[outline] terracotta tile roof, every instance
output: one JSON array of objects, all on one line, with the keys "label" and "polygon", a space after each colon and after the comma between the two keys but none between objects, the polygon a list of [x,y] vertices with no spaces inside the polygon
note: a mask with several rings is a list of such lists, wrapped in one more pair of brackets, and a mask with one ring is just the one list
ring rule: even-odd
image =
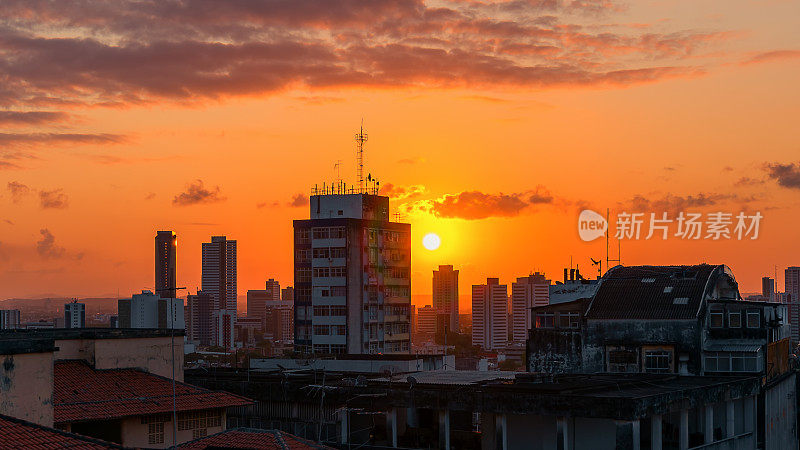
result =
[{"label": "terracotta tile roof", "polygon": [[61,431],[11,417],[0,415],[0,448],[23,448],[36,450],[41,449],[58,449],[62,448],[94,450],[101,449],[122,448],[116,445],[99,440]]},{"label": "terracotta tile roof", "polygon": [[184,443],[178,447],[182,449],[230,448],[249,449],[329,449],[332,448],[277,430],[268,430],[244,428],[231,429],[202,438]]},{"label": "terracotta tile roof", "polygon": [[[59,423],[112,419],[124,417],[171,412],[173,407],[171,379],[134,369],[121,369],[95,370],[83,361],[57,361],[54,365],[54,422]],[[211,391],[177,381],[176,386],[176,411],[190,411],[252,404],[252,400],[228,393]]]}]

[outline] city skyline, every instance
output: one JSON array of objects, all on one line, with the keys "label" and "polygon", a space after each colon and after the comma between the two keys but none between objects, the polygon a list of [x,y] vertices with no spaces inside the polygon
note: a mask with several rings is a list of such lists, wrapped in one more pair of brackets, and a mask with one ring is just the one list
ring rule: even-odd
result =
[{"label": "city skyline", "polygon": [[[374,2],[374,17],[391,17],[376,24],[351,10],[316,9],[314,17],[298,19],[290,8],[268,13],[231,8],[223,14],[230,21],[294,35],[285,43],[252,31],[215,28],[203,13],[178,21],[167,11],[135,10],[125,1],[87,16],[78,5],[48,11],[36,1],[3,5],[7,27],[0,38],[15,50],[7,55],[19,72],[1,69],[11,89],[0,96],[0,297],[62,296],[127,296],[152,286],[152,236],[155,230],[173,230],[180,236],[177,280],[192,290],[200,284],[200,243],[212,235],[230,235],[239,241],[239,295],[270,277],[292,279],[291,221],[305,216],[311,186],[341,177],[352,183],[356,170],[352,136],[362,118],[371,138],[366,145],[366,171],[380,174],[383,189],[412,228],[413,295],[428,293],[430,271],[444,263],[459,266],[462,296],[491,274],[507,282],[538,269],[554,279],[572,258],[586,276],[595,277],[589,258],[605,259],[604,241],[582,242],[575,231],[579,210],[663,212],[760,212],[765,217],[757,240],[641,240],[622,243],[623,264],[729,264],[745,292],[759,292],[761,277],[799,264],[800,243],[793,240],[800,175],[793,119],[800,95],[795,84],[800,64],[795,18],[800,7],[794,2],[730,2],[721,13],[717,5],[676,2],[649,4],[606,2],[488,5],[473,2]],[[218,70],[237,74],[227,84],[198,69],[198,58],[217,51]],[[364,36],[375,33],[384,41],[338,42],[330,36]],[[286,54],[296,54],[287,73],[268,70]],[[120,18],[152,26],[153,36],[140,36]],[[441,236],[441,247],[426,251],[421,238],[430,232]],[[95,67],[75,55],[91,55],[108,62]],[[121,69],[112,64],[133,59],[142,63]],[[69,79],[51,80],[52,73],[70,74]],[[314,70],[327,66],[327,78]],[[294,48],[309,50],[299,57]]]}]

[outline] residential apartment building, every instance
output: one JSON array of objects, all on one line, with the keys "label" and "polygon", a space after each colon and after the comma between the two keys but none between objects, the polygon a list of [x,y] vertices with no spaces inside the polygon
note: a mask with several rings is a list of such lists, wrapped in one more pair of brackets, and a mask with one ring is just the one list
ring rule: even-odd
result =
[{"label": "residential apartment building", "polygon": [[158,231],[155,240],[155,279],[154,292],[163,298],[176,298],[176,265],[177,237],[175,233],[171,231]]},{"label": "residential apartment building", "polygon": [[64,328],[85,328],[85,304],[74,301],[64,305]]},{"label": "residential apartment building", "polygon": [[201,290],[212,297],[215,310],[225,309],[234,313],[237,309],[237,241],[228,239],[224,236],[213,236],[210,242],[202,243],[202,273]]},{"label": "residential apartment building", "polygon": [[433,270],[432,287],[432,304],[438,315],[437,322],[438,326],[436,332],[444,332],[444,325],[450,331],[455,332],[459,332],[458,309],[458,279],[459,271],[454,269],[452,265],[440,265],[438,270]]},{"label": "residential apartment building", "polygon": [[531,307],[544,306],[549,304],[549,293],[551,281],[545,277],[543,273],[536,272],[525,277],[519,277],[516,282],[512,283],[511,303],[512,311],[512,341],[519,343],[523,343],[527,340],[528,332],[532,326],[531,317]]},{"label": "residential apartment building", "polygon": [[349,194],[324,194],[310,197],[310,219],[294,221],[294,287],[295,349],[305,353],[392,354],[410,352],[409,316],[411,280],[411,257],[410,224],[389,221],[389,197],[363,193]]},{"label": "residential apartment building", "polygon": [[436,335],[437,329],[437,319],[439,315],[437,309],[430,304],[416,310],[416,329],[418,334],[428,337]]},{"label": "residential apartment building", "polygon": [[9,329],[16,329],[21,327],[21,321],[20,310],[12,309],[14,310],[0,310],[0,329],[6,330]]},{"label": "residential apartment building", "polygon": [[789,323],[791,327],[791,339],[794,345],[800,343],[800,267],[793,266],[785,268],[785,282],[784,289],[787,296],[789,308],[788,314],[789,316]]},{"label": "residential apartment building", "polygon": [[480,347],[485,350],[494,350],[506,347],[508,340],[508,292],[507,285],[501,285],[498,278],[487,278],[487,284],[472,286],[472,344]]},{"label": "residential apartment building", "polygon": [[183,300],[176,298],[162,298],[158,295],[148,290],[144,290],[139,294],[135,294],[129,299],[118,299],[118,322],[120,328],[162,328],[185,329]]},{"label": "residential apartment building", "polygon": [[199,290],[196,294],[187,296],[186,309],[186,334],[187,340],[201,346],[212,346],[214,329],[214,304],[212,296]]}]

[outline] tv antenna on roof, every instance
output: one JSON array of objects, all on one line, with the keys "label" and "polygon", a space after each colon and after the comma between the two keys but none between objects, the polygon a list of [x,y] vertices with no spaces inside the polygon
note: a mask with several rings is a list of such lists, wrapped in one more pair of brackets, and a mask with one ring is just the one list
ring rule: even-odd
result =
[{"label": "tv antenna on roof", "polygon": [[363,128],[363,119],[362,117],[361,125],[359,133],[355,135],[355,140],[357,144],[357,173],[359,185],[359,193],[364,193],[364,178],[363,173],[364,159],[363,154],[364,148],[364,144],[368,139],[368,135],[364,133]]}]

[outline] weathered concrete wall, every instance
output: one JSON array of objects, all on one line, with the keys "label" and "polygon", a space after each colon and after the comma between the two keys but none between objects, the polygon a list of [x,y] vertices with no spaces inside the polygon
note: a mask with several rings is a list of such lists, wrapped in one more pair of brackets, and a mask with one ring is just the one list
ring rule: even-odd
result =
[{"label": "weathered concrete wall", "polygon": [[3,414],[51,427],[53,426],[53,353],[49,352],[8,355],[0,355],[0,410]]},{"label": "weathered concrete wall", "polygon": [[556,373],[578,373],[582,371],[582,339],[579,331],[547,329],[532,329],[527,345],[528,371],[533,372]]},{"label": "weathered concrete wall", "polygon": [[506,418],[508,430],[508,449],[515,449],[544,450],[556,448],[557,444],[557,427],[556,418],[552,416],[537,416],[507,415]]},{"label": "weathered concrete wall", "polygon": [[55,360],[83,360],[94,365],[95,351],[94,339],[71,339],[69,340],[60,340],[56,342]]},{"label": "weathered concrete wall", "polygon": [[796,374],[793,373],[774,385],[766,386],[764,397],[766,418],[765,423],[767,430],[765,442],[765,450],[772,450],[798,448],[797,421],[797,409]]},{"label": "weathered concrete wall", "polygon": [[[130,368],[139,368],[155,374],[170,378],[172,374],[172,353],[170,349],[171,338],[161,336],[124,339],[79,339],[57,340],[56,345],[59,349],[55,354],[55,360],[66,360],[75,359],[87,361],[97,369]],[[183,381],[183,354],[184,336],[174,336],[175,377],[179,381]]]},{"label": "weathered concrete wall", "polygon": [[683,321],[675,320],[589,320],[586,325],[582,358],[584,372],[592,373],[605,371],[605,354],[606,346],[623,346],[631,348],[637,348],[643,345],[674,345],[675,349],[674,358],[677,360],[681,354],[689,354],[688,369],[689,374],[700,374],[701,370],[700,343],[700,327],[696,321],[692,320]]},{"label": "weathered concrete wall", "polygon": [[[125,368],[141,368],[151,373],[171,378],[172,374],[172,363],[173,353],[170,348],[171,337],[159,337],[155,338],[117,339],[104,339],[95,341],[95,369]],[[182,382],[184,378],[183,369],[183,352],[184,336],[174,336],[175,379]]]}]

